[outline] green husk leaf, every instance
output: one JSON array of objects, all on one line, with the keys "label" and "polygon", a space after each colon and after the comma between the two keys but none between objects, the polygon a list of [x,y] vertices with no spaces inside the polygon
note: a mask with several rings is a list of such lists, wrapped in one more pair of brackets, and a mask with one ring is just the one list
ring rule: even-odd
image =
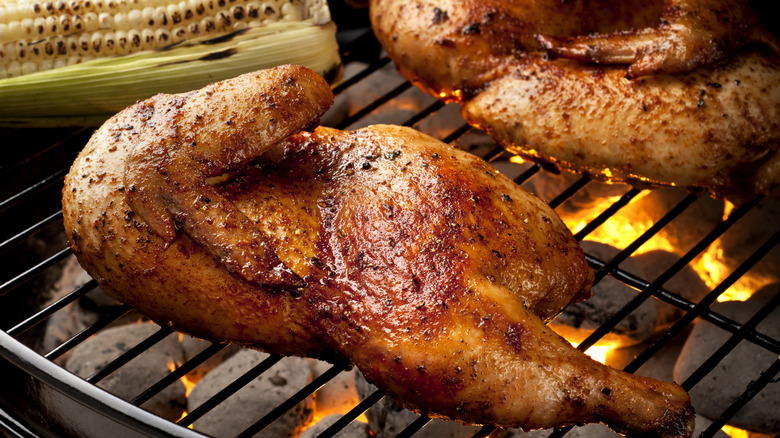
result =
[{"label": "green husk leaf", "polygon": [[0,126],[31,127],[76,126],[98,126],[115,113],[136,102],[160,93],[178,93],[200,88],[210,83],[236,76],[243,73],[284,64],[297,64],[311,68],[333,82],[339,77],[341,65],[335,34],[335,24],[316,25],[308,20],[297,22],[276,22],[257,27],[242,29],[220,37],[186,41],[160,50],[115,57],[95,59],[79,64],[0,80]]}]

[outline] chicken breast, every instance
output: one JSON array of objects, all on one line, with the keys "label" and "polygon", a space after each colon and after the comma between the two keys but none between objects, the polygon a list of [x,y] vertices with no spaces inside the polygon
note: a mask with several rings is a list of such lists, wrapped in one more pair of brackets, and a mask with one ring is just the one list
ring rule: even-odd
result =
[{"label": "chicken breast", "polygon": [[766,193],[778,184],[780,133],[780,59],[775,38],[761,27],[746,2],[728,2],[720,0],[633,2],[598,1],[592,2],[529,1],[371,0],[371,18],[376,35],[401,74],[437,98],[461,103],[464,117],[472,125],[486,131],[509,150],[530,159],[581,172],[605,180],[706,188],[716,195]]},{"label": "chicken breast", "polygon": [[[370,381],[409,408],[433,416],[473,423],[530,429],[600,421],[637,436],[691,436],[693,413],[687,393],[675,384],[635,376],[602,365],[572,347],[544,324],[570,302],[586,298],[593,278],[580,248],[553,210],[480,159],[408,128],[381,125],[350,132],[324,128],[298,133],[270,147],[265,139],[278,137],[297,122],[304,128],[328,103],[327,85],[302,68],[287,67],[241,77],[188,95],[158,96],[119,113],[96,132],[67,175],[63,195],[63,214],[69,242],[83,267],[108,291],[155,320],[202,338],[243,344],[279,354],[307,356],[356,365]],[[231,140],[227,156],[193,152],[194,162],[178,154],[208,142],[212,132]],[[155,154],[139,169],[130,166],[140,155]],[[255,233],[264,244],[250,247],[242,238]],[[193,194],[179,195],[179,180],[191,185]],[[166,235],[160,217],[173,223],[174,236]],[[261,274],[263,269],[289,273],[288,277]],[[177,175],[177,163],[190,172]],[[142,212],[133,205],[156,206]],[[303,95],[316,96],[306,104]]]}]

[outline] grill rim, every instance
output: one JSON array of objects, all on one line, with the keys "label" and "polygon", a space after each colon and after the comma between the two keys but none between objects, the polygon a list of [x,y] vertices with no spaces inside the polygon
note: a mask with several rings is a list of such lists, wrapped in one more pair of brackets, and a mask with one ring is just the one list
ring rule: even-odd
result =
[{"label": "grill rim", "polygon": [[[144,435],[169,436],[179,438],[202,438],[207,436],[195,431],[179,426],[129,403],[72,374],[61,367],[33,351],[3,331],[0,331],[0,361],[21,370],[14,380],[27,381],[25,390],[41,395],[37,404],[43,405],[41,411],[20,413],[16,409],[14,413],[26,421],[26,426],[30,427],[43,436],[48,436],[48,432],[35,427],[34,413],[47,414],[43,407],[49,403],[71,403],[71,406],[60,406],[64,412],[68,407],[80,407],[86,409],[83,417],[70,422],[84,425],[80,420],[97,422],[102,418],[109,416],[113,423],[126,429]],[[61,397],[55,400],[54,395],[41,386],[57,392]],[[70,429],[69,432],[78,433],[78,429]],[[120,434],[117,430],[117,436],[129,436]],[[7,393],[7,387],[2,391]]]}]

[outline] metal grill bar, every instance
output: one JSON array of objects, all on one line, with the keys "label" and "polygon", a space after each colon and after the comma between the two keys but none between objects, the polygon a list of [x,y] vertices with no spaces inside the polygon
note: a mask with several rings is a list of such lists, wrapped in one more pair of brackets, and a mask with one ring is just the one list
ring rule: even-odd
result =
[{"label": "metal grill bar", "polygon": [[[653,294],[656,298],[686,311],[692,311],[697,304],[661,288],[655,288]],[[633,372],[680,332],[671,333],[667,331],[643,353],[636,358],[637,365],[625,368],[626,371]],[[741,324],[707,309],[698,316],[702,319],[733,333],[740,329]],[[747,340],[772,352],[780,354],[780,341],[759,333],[746,335]],[[615,270],[613,275],[627,285],[645,291],[650,287],[650,283],[625,271]],[[604,266],[605,262],[589,257],[592,266]],[[646,356],[645,360],[639,360]]]},{"label": "metal grill bar", "polygon": [[[747,260],[718,285],[714,290],[698,303],[683,308],[687,313],[679,320],[662,336],[655,342],[660,345],[658,349],[674,337],[681,333],[690,322],[697,316],[733,333],[740,329],[741,325],[729,319],[710,311],[709,306],[742,275],[750,269],[759,260],[780,241],[780,231],[778,231]],[[780,342],[759,334],[751,334],[745,338],[760,346],[776,353],[780,354]],[[662,289],[656,285],[661,284],[657,280],[644,289],[644,293],[652,293],[660,298]],[[626,280],[633,276],[622,271],[621,280]],[[670,292],[664,291],[666,296],[673,296]],[[679,301],[684,301],[678,297]]]},{"label": "metal grill bar", "polygon": [[390,63],[389,58],[385,57],[371,64],[370,64],[368,68],[362,70],[358,73],[333,88],[334,95],[338,95],[350,87],[358,83],[378,70],[382,67]]},{"label": "metal grill bar", "polygon": [[643,191],[639,189],[633,188],[623,195],[600,214],[574,235],[575,239],[579,241],[583,240],[588,235],[604,223],[621,209],[626,206],[629,202]]},{"label": "metal grill bar", "polygon": [[780,241],[780,229],[774,233],[774,235],[766,242],[744,262],[706,296],[702,299],[688,312],[680,320],[672,326],[681,332],[684,327],[683,321],[691,322],[697,316],[703,313],[724,292],[753,266]]},{"label": "metal grill bar", "polygon": [[8,136],[13,134],[15,132],[19,131],[19,128],[0,128],[0,139],[2,139]]},{"label": "metal grill bar", "polygon": [[697,255],[701,253],[718,238],[724,234],[729,228],[760,202],[763,197],[758,197],[750,201],[745,203],[732,211],[729,215],[727,219],[721,222],[708,234],[704,237],[671,267],[654,281],[651,287],[660,286],[677,274],[682,268],[693,260]]},{"label": "metal grill bar", "polygon": [[394,88],[354,114],[338,124],[335,128],[340,129],[345,129],[366,116],[370,113],[401,94],[405,91],[411,88],[411,84],[408,82],[404,82]]},{"label": "metal grill bar", "polygon": [[551,208],[555,209],[572,196],[578,191],[587,185],[591,181],[589,177],[583,176],[561,193],[548,203]]},{"label": "metal grill bar", "polygon": [[756,329],[757,325],[761,322],[780,305],[780,294],[778,294],[768,303],[764,306],[746,323],[736,332],[698,368],[680,385],[688,390],[690,390],[705,376],[741,341],[745,338],[747,334],[752,332]]},{"label": "metal grill bar", "polygon": [[31,226],[15,235],[0,243],[0,252],[2,252],[14,245],[29,237],[34,235],[47,226],[59,220],[62,216],[62,211],[60,210],[43,219]]},{"label": "metal grill bar", "polygon": [[728,407],[726,411],[707,428],[701,435],[701,437],[709,437],[713,436],[738,412],[757,394],[768,384],[775,381],[775,377],[780,373],[780,358],[771,364],[757,379],[753,381],[738,399]]},{"label": "metal grill bar", "polygon": [[198,366],[227,347],[223,344],[212,344],[199,353],[194,357],[183,364],[154,384],[129,402],[137,406],[142,405],[164,389],[182,378]]},{"label": "metal grill bar", "polygon": [[459,139],[472,129],[468,124],[463,124],[457,129],[442,140],[445,143],[449,144]]},{"label": "metal grill bar", "polygon": [[286,412],[309,397],[317,390],[341,372],[344,368],[344,366],[333,365],[333,366],[286,400],[281,404],[268,413],[262,418],[238,435],[236,438],[249,438],[261,431],[277,419]]},{"label": "metal grill bar", "polygon": [[441,101],[437,100],[416,114],[401,125],[410,127],[413,126],[427,117],[440,109],[446,105]]},{"label": "metal grill bar", "polygon": [[[656,290],[656,288],[664,283],[692,260],[697,255],[700,253],[748,211],[750,203],[747,203],[740,207],[734,210],[727,220],[722,222],[687,253],[671,268],[659,277],[646,289],[631,300],[619,311],[599,327],[577,347],[584,351],[591,346],[610,331],[624,318],[633,311],[653,294]],[[610,272],[615,279],[622,280],[617,274],[617,270]],[[595,258],[585,255],[590,264]],[[685,324],[686,325],[692,321],[694,317],[690,317]],[[593,264],[592,268],[597,269]],[[687,313],[684,318],[688,316]]]},{"label": "metal grill bar", "polygon": [[24,422],[12,414],[13,410],[9,409],[4,403],[0,402],[0,431],[7,431],[12,438],[36,438],[36,436],[32,430],[30,430]]},{"label": "metal grill bar", "polygon": [[50,267],[65,258],[72,253],[71,252],[70,248],[65,248],[25,271],[0,285],[0,297],[1,297],[15,288],[37,276]]},{"label": "metal grill bar", "polygon": [[474,434],[472,438],[488,438],[488,436],[497,430],[495,427],[492,427],[486,426],[481,429],[475,434]]},{"label": "metal grill bar", "polygon": [[339,431],[363,414],[374,405],[386,397],[381,391],[376,390],[357,405],[341,418],[335,422],[318,436],[318,438],[329,438],[334,436]]},{"label": "metal grill bar", "polygon": [[11,207],[16,205],[22,201],[47,188],[54,184],[63,180],[66,173],[67,173],[67,169],[62,169],[29,186],[12,196],[0,202],[0,211],[4,211]]},{"label": "metal grill bar", "polygon": [[413,436],[417,432],[428,424],[430,423],[431,419],[426,416],[420,416],[414,421],[401,431],[395,438],[408,438]]},{"label": "metal grill bar", "polygon": [[[65,127],[65,136],[61,135],[63,129],[54,130],[53,134],[61,134],[56,136],[56,140],[49,142],[47,146],[32,154],[27,155],[26,151],[19,150],[21,155],[18,160],[9,159],[5,160],[0,166],[0,172],[4,173],[9,172],[24,165],[28,164],[36,160],[43,159],[44,155],[62,147],[64,144],[71,144],[75,146],[83,145],[91,134],[91,129],[87,128],[78,128],[74,130]],[[17,132],[23,132],[17,129],[10,133]],[[7,138],[5,141],[9,141]]]},{"label": "metal grill bar", "polygon": [[610,261],[606,265],[595,272],[595,282],[599,281],[611,271],[633,254],[637,250],[654,236],[698,199],[697,195],[689,194],[686,198],[679,202],[673,209],[668,212],[647,230],[638,238],[621,251]]},{"label": "metal grill bar", "polygon": [[71,292],[15,326],[7,330],[7,334],[15,337],[28,330],[63,308],[78,299],[97,286],[96,280],[91,280],[83,285],[78,287]]},{"label": "metal grill bar", "polygon": [[97,383],[153,346],[174,332],[170,328],[161,326],[159,330],[132,348],[123,353],[117,358],[85,379],[87,382],[95,384]]},{"label": "metal grill bar", "polygon": [[[347,65],[352,62],[359,62],[365,60],[367,52],[379,52],[380,48],[370,28],[350,31],[353,36],[356,32],[360,34],[348,41],[341,41],[348,38],[339,38],[339,48],[343,65]],[[369,54],[370,59],[375,57]]]},{"label": "metal grill bar", "polygon": [[94,323],[81,331],[47,353],[42,357],[52,361],[58,358],[79,344],[104,328],[122,316],[130,312],[130,306],[123,305],[116,306],[108,311],[104,316]]},{"label": "metal grill bar", "polygon": [[483,158],[484,160],[488,162],[492,162],[499,158],[505,151],[502,147],[498,146],[496,146],[496,147],[486,154]]},{"label": "metal grill bar", "polygon": [[519,185],[523,183],[532,177],[536,174],[541,170],[541,166],[537,165],[534,165],[528,169],[516,178],[515,178],[514,182]]},{"label": "metal grill bar", "polygon": [[189,426],[237,391],[248,384],[283,358],[278,355],[271,355],[260,363],[238,378],[177,422],[181,426]]}]

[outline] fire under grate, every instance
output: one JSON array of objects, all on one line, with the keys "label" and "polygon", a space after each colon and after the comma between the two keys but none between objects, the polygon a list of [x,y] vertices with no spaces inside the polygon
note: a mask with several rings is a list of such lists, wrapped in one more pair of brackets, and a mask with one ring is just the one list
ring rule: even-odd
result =
[{"label": "fire under grate", "polygon": [[[778,281],[778,249],[780,222],[771,214],[779,201],[761,197],[736,205],[724,203],[720,217],[695,226],[699,232],[687,231],[685,216],[699,216],[699,205],[711,201],[706,194],[673,190],[612,186],[528,163],[513,157],[464,122],[455,108],[424,95],[395,73],[391,62],[382,55],[368,29],[349,31],[349,41],[341,41],[346,79],[335,88],[336,105],[322,122],[341,129],[352,129],[374,123],[391,123],[411,126],[480,156],[548,202],[570,224],[579,242],[600,234],[617,250],[609,259],[585,250],[598,282],[610,279],[632,288],[637,293],[582,339],[577,348],[585,351],[596,344],[645,303],[665,302],[679,316],[640,344],[631,359],[620,364],[625,370],[633,373],[682,336],[687,336],[694,322],[709,324],[729,333],[725,341],[700,358],[701,364],[680,383],[687,391],[695,388],[740,344],[750,343],[776,358],[749,377],[740,394],[722,409],[699,436],[713,437],[776,379],[780,368],[780,336],[763,333],[758,327],[780,304],[778,292],[745,322],[711,309],[711,305],[735,290],[754,289]],[[106,430],[117,436],[204,436],[188,428],[283,359],[273,354],[256,364],[175,422],[145,411],[147,402],[229,347],[212,343],[149,386],[137,388],[136,395],[123,400],[99,388],[98,384],[139,356],[177,334],[165,325],[90,375],[80,378],[66,371],[59,361],[75,348],[134,312],[119,303],[101,308],[98,318],[57,344],[43,348],[46,325],[99,287],[93,279],[76,285],[53,298],[50,293],[73,257],[66,246],[59,203],[62,180],[74,158],[88,139],[93,129],[0,129],[0,142],[6,155],[0,167],[0,257],[4,267],[0,281],[0,321],[0,368],[6,382],[0,390],[0,429],[9,436],[105,436]],[[236,436],[250,437],[268,427],[341,374],[344,366],[334,364],[264,415],[246,412],[252,423]],[[665,285],[691,266],[714,271],[713,262],[720,271],[709,278],[707,293],[694,301]],[[643,276],[621,266],[650,247],[663,248],[669,243],[687,242],[669,252],[675,258],[652,276]],[[674,193],[664,199],[662,212],[649,219],[634,220],[643,226],[626,231],[626,223],[604,232],[604,227],[627,210],[639,210],[658,193]],[[332,437],[385,399],[383,393],[373,390],[318,436]],[[752,236],[733,262],[717,264],[724,236],[744,232],[747,225]],[[415,436],[432,422],[422,415],[400,428],[397,437]],[[474,437],[500,436],[500,431],[485,426],[470,433]],[[550,437],[564,436],[571,428],[552,430]],[[589,214],[578,217],[583,201]],[[669,233],[677,237],[660,239]]]}]

